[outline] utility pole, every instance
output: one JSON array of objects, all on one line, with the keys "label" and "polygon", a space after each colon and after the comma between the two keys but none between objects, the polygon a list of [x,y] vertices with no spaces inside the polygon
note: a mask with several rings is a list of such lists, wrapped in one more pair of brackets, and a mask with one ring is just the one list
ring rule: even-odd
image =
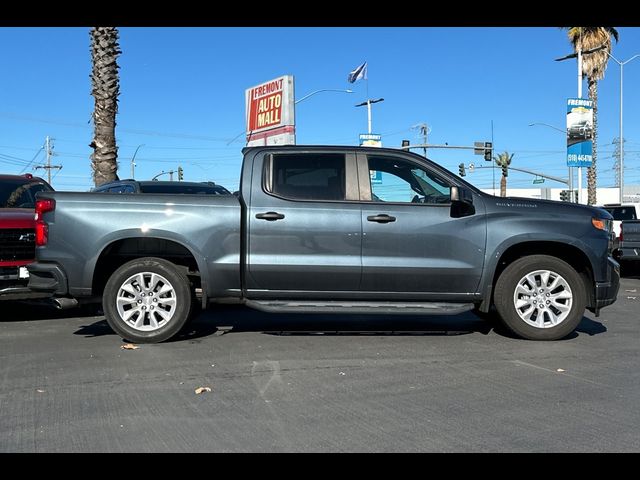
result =
[{"label": "utility pole", "polygon": [[34,168],[37,169],[41,168],[47,170],[47,176],[49,185],[52,183],[51,169],[61,169],[63,165],[51,165],[51,157],[55,155],[53,152],[53,147],[52,140],[48,135],[45,140],[46,165],[39,165]]},{"label": "utility pole", "polygon": [[419,129],[419,133],[423,138],[423,150],[424,156],[426,159],[427,155],[428,133],[430,133],[430,129],[426,123],[421,123],[413,126],[412,129]]}]

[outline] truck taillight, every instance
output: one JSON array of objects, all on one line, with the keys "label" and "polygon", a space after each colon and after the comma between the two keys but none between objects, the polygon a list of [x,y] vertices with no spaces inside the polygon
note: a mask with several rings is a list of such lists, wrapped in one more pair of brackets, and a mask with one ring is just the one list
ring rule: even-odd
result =
[{"label": "truck taillight", "polygon": [[55,200],[51,199],[40,199],[36,201],[35,210],[35,240],[36,246],[43,246],[47,244],[48,238],[48,225],[43,219],[43,214],[55,210]]}]

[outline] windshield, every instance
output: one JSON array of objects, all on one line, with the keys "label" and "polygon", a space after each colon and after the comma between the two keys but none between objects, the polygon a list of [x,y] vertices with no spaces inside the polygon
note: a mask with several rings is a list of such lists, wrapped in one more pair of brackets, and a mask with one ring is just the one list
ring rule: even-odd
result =
[{"label": "windshield", "polygon": [[605,211],[606,210],[613,216],[614,220],[624,221],[625,220],[636,220],[635,207],[633,206],[626,207],[622,206],[617,207],[604,207]]},{"label": "windshield", "polygon": [[35,196],[37,192],[51,190],[46,185],[40,182],[25,182],[24,180],[17,179],[13,180],[0,180],[0,208],[35,208]]}]

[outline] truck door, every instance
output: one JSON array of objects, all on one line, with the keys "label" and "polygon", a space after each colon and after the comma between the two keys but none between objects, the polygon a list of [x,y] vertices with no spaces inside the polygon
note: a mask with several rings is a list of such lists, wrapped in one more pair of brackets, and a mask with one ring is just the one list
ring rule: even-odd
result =
[{"label": "truck door", "polygon": [[486,223],[480,196],[475,201],[475,212],[466,212],[463,216],[453,215],[450,194],[451,183],[435,170],[399,154],[357,154],[360,177],[366,176],[369,180],[363,187],[365,200],[362,205],[363,243],[362,252],[363,272],[361,290],[375,292],[395,292],[408,299],[428,299],[432,293],[441,301],[448,294],[456,295],[475,292],[481,277],[485,255]]},{"label": "truck door", "polygon": [[361,274],[361,214],[357,184],[355,155],[337,151],[283,151],[280,153],[266,153],[261,160],[256,156],[253,166],[251,196],[248,209],[247,262],[246,286],[252,297],[284,297],[295,298],[297,291],[303,296],[334,298],[334,292],[355,292],[359,290]]}]

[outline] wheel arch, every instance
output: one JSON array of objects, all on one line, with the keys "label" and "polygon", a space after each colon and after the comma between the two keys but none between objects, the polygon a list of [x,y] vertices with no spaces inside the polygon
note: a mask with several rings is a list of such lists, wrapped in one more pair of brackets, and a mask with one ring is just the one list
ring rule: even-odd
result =
[{"label": "wheel arch", "polygon": [[196,287],[202,288],[202,303],[206,306],[207,296],[206,292],[207,272],[205,267],[201,262],[200,257],[194,253],[190,247],[175,239],[158,236],[150,237],[133,236],[114,240],[105,245],[96,259],[91,280],[91,290],[94,294],[102,292],[110,276],[121,266],[131,260],[146,257],[155,257],[163,259],[185,268],[190,279],[194,280]]},{"label": "wheel arch", "polygon": [[493,302],[493,296],[497,280],[508,265],[520,258],[533,255],[547,255],[564,261],[570,265],[578,272],[583,283],[588,307],[595,302],[595,293],[593,288],[594,280],[593,266],[587,254],[577,246],[555,241],[526,241],[514,244],[508,247],[497,259],[491,278],[487,279],[483,297],[484,299],[480,307],[481,311],[488,312]]}]

